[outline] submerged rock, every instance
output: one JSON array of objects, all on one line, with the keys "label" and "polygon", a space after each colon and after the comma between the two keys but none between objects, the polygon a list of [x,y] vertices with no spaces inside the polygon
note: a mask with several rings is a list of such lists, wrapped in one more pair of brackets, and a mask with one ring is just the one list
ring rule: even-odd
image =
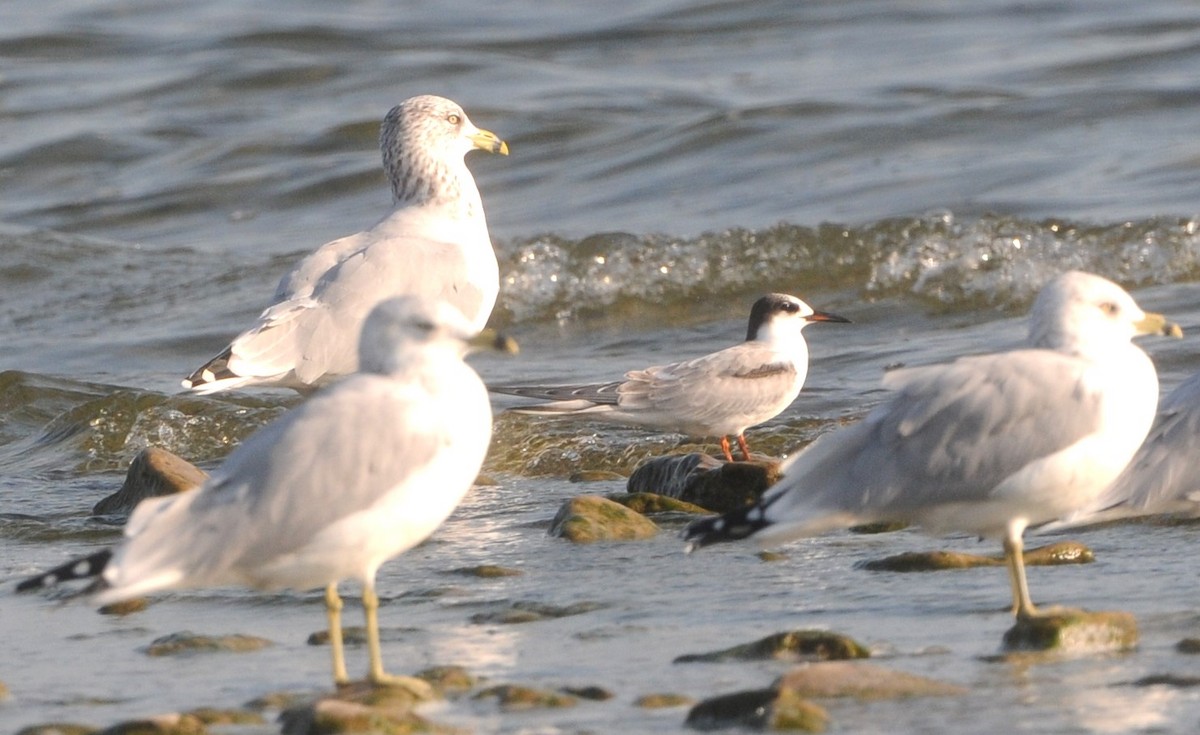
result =
[{"label": "submerged rock", "polygon": [[912,697],[960,695],[968,692],[967,688],[941,682],[905,672],[897,671],[859,661],[824,661],[797,667],[786,673],[774,684],[775,688],[790,690],[801,696],[815,699],[826,698],[850,697],[862,700],[880,700]]},{"label": "submerged rock", "polygon": [[1186,638],[1179,641],[1176,645],[1176,650],[1181,653],[1188,654],[1200,654],[1200,638]]},{"label": "submerged rock", "polygon": [[674,663],[738,661],[755,660],[834,660],[867,658],[870,654],[868,649],[847,636],[820,630],[798,630],[774,634],[753,642],[703,654],[685,654],[674,659]]},{"label": "submerged rock", "polygon": [[110,515],[129,514],[138,503],[145,498],[178,493],[201,485],[208,477],[207,473],[169,451],[153,447],[147,447],[132,460],[123,485],[117,492],[99,501],[92,510],[92,515]]},{"label": "submerged rock", "polygon": [[507,684],[491,687],[483,690],[474,695],[472,699],[482,699],[495,698],[503,710],[553,709],[575,707],[578,701],[576,697],[562,692]]},{"label": "submerged rock", "polygon": [[144,651],[149,656],[165,656],[218,651],[245,652],[258,650],[275,644],[269,640],[253,636],[238,634],[219,636],[210,636],[183,631],[155,639]]},{"label": "submerged rock", "polygon": [[[932,571],[990,566],[1000,566],[1005,563],[1003,555],[980,555],[948,551],[931,551],[927,552],[907,552],[876,560],[871,560],[859,563],[858,568],[875,571],[910,572]],[[1095,555],[1086,545],[1073,541],[1064,541],[1024,551],[1025,566],[1045,566],[1092,563]]]},{"label": "submerged rock", "polygon": [[123,722],[102,730],[96,735],[204,735],[208,732],[203,722],[198,718],[189,714],[172,713],[148,718]]},{"label": "submerged rock", "polygon": [[520,624],[550,619],[566,617],[587,613],[605,607],[603,603],[587,601],[561,606],[535,602],[517,601],[505,609],[472,615],[470,621],[475,624]]},{"label": "submerged rock", "polygon": [[682,500],[715,513],[724,513],[751,505],[780,477],[780,462],[768,458],[728,463],[705,454],[693,453],[689,454],[653,458],[639,466],[631,475],[627,483],[628,493],[652,493]]},{"label": "submerged rock", "polygon": [[771,688],[737,692],[707,699],[692,707],[686,719],[686,724],[694,729],[707,730],[743,727],[771,731],[823,732],[830,718],[823,708],[791,691]]},{"label": "submerged rock", "polygon": [[456,568],[448,573],[465,576],[470,576],[482,578],[497,578],[515,576],[520,576],[524,574],[523,570],[494,565],[476,565],[478,566]]},{"label": "submerged rock", "polygon": [[658,531],[658,527],[647,518],[617,503],[602,497],[585,495],[573,498],[565,502],[553,520],[548,532],[551,536],[564,538],[576,543],[586,543],[611,540],[638,540],[653,537]]},{"label": "submerged rock", "polygon": [[602,687],[594,685],[578,687],[566,686],[561,688],[561,691],[575,697],[592,701],[607,701],[613,699],[615,695],[610,691]]},{"label": "submerged rock", "polygon": [[198,708],[184,713],[199,719],[204,725],[229,725],[252,724],[262,724],[266,721],[260,713],[241,709]]},{"label": "submerged rock", "polygon": [[454,694],[461,694],[469,691],[475,687],[478,680],[462,666],[450,665],[442,665],[429,668],[417,673],[416,677],[428,682],[439,695],[443,697]]},{"label": "submerged rock", "polygon": [[656,709],[689,706],[695,703],[695,699],[691,697],[684,695],[672,693],[656,693],[639,696],[634,702],[634,705],[640,707],[648,709]]},{"label": "submerged rock", "polygon": [[1131,614],[1119,611],[1090,612],[1072,608],[1055,608],[1042,611],[1037,617],[1019,619],[1003,636],[1003,649],[1010,652],[1025,651],[1073,653],[1090,653],[1124,651],[1134,647],[1139,639],[1136,621]]},{"label": "submerged rock", "polygon": [[99,732],[99,728],[91,726],[73,723],[47,723],[27,726],[17,731],[15,735],[93,735]]},{"label": "submerged rock", "polygon": [[118,617],[131,614],[142,611],[149,607],[149,599],[142,597],[138,597],[116,602],[101,606],[98,610],[99,614],[118,616]]},{"label": "submerged rock", "polygon": [[460,733],[458,729],[442,726],[413,713],[410,708],[381,708],[335,698],[326,698],[286,709],[280,716],[283,735],[333,735],[337,733],[370,733],[374,735],[407,735],[411,733]]}]

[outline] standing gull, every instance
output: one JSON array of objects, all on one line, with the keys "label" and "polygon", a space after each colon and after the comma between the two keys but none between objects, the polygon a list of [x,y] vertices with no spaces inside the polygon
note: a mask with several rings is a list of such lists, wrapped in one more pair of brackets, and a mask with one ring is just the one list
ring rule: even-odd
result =
[{"label": "standing gull", "polygon": [[625,373],[625,380],[603,384],[563,386],[488,386],[494,392],[543,399],[552,402],[509,410],[519,413],[544,416],[588,419],[650,428],[698,437],[718,437],[726,460],[733,462],[729,436],[735,436],[745,460],[751,457],[744,430],[774,418],[794,401],[804,384],[808,366],[808,349],[801,330],[812,322],[849,322],[840,316],[817,311],[796,297],[784,294],[769,294],[757,299],[751,310],[745,342],[699,358]]},{"label": "standing gull", "polygon": [[752,507],[694,523],[684,532],[690,548],[754,536],[765,545],[863,523],[893,521],[918,524],[930,532],[961,531],[988,537],[1001,536],[1010,574],[1015,615],[1028,618],[1037,614],[1028,594],[1022,554],[1022,535],[1027,526],[1056,519],[1088,505],[1124,468],[1152,425],[1158,388],[1157,374],[1148,356],[1129,341],[1137,334],[1179,334],[1179,328],[1156,314],[1147,314],[1116,284],[1092,274],[1068,272],[1052,280],[1040,293],[1032,307],[1028,348],[958,359],[952,363],[891,371],[882,382],[896,394],[857,424],[823,436],[784,465],[784,477]]},{"label": "standing gull", "polygon": [[1178,513],[1200,514],[1200,372],[1185,380],[1163,400],[1153,427],[1140,448],[1124,471],[1088,508],[1072,517],[1064,524],[1050,524],[1054,527],[1079,525],[1135,516]]},{"label": "standing gull", "polygon": [[479,191],[463,158],[471,149],[506,155],[509,149],[496,135],[473,125],[459,105],[447,99],[429,95],[410,98],[388,111],[379,134],[384,168],[391,183],[395,209],[369,230],[327,243],[299,262],[280,282],[272,303],[251,327],[182,382],[184,387],[203,394],[251,386],[276,386],[308,392],[335,377],[354,372],[358,366],[357,341],[366,316],[374,305],[389,297],[406,295],[444,300],[458,308],[476,331],[484,328],[499,290],[498,266],[488,233]]},{"label": "standing gull", "polygon": [[361,582],[368,638],[370,682],[407,683],[382,671],[374,577],[380,564],[426,539],[456,507],[474,481],[486,453],[491,433],[491,410],[484,385],[462,358],[469,345],[483,342],[459,312],[445,303],[398,298],[379,304],[365,322],[360,349],[361,373],[346,378],[252,435],[235,450],[201,487],[176,495],[143,500],[128,519],[122,544],[21,582],[18,591],[40,588],[66,580],[99,575],[96,604],[107,604],[162,590],[237,585],[263,589],[324,587],[336,683],[348,682],[342,644],[338,580],[350,578]]}]

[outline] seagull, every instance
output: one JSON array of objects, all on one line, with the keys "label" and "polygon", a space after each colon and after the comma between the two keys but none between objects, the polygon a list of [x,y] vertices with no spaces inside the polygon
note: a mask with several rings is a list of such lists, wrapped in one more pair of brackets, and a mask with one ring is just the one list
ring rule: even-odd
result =
[{"label": "seagull", "polygon": [[1082,525],[1135,516],[1178,513],[1192,515],[1200,513],[1200,372],[1183,381],[1163,400],[1152,429],[1133,459],[1118,478],[1085,510],[1059,524],[1050,524],[1047,529]]},{"label": "seagull", "polygon": [[729,437],[735,436],[745,461],[750,459],[750,451],[743,431],[776,417],[796,399],[804,383],[808,366],[808,349],[801,330],[812,322],[850,322],[841,316],[815,310],[795,296],[773,293],[761,297],[752,305],[745,342],[696,359],[627,372],[622,381],[590,385],[542,386],[488,386],[491,392],[543,399],[550,403],[508,409],[519,414],[588,419],[656,429],[698,437],[718,437],[726,461],[734,462]]},{"label": "seagull", "polygon": [[479,192],[463,157],[474,149],[507,156],[508,146],[493,133],[475,127],[458,104],[441,97],[426,95],[410,98],[388,111],[381,126],[380,144],[395,203],[393,211],[368,230],[329,242],[303,259],[281,279],[272,302],[253,325],[181,383],[185,389],[204,394],[254,386],[291,388],[303,393],[357,369],[357,340],[366,316],[374,305],[389,297],[407,295],[444,299],[461,311],[475,332],[484,328],[499,291],[498,263],[490,240]]},{"label": "seagull", "polygon": [[1181,330],[1157,314],[1146,314],[1123,289],[1102,277],[1072,270],[1053,279],[1041,291],[1032,306],[1028,347],[887,373],[882,384],[895,394],[856,424],[823,436],[783,465],[783,477],[751,507],[691,524],[684,532],[689,551],[712,543],[754,537],[766,545],[864,523],[890,520],[916,524],[933,533],[957,531],[1002,539],[1018,619],[1039,615],[1029,596],[1022,555],[1024,528],[1061,517],[1088,505],[1125,467],[1152,426],[1158,391],[1157,374],[1149,357],[1130,341],[1137,334],[1181,335]]},{"label": "seagull", "polygon": [[240,585],[258,589],[310,589],[324,586],[335,683],[348,683],[342,640],[338,581],[348,578],[361,582],[368,638],[370,683],[414,686],[410,679],[384,673],[379,642],[375,574],[382,563],[422,542],[449,516],[473,484],[485,456],[491,435],[491,411],[486,389],[475,372],[462,359],[469,346],[515,347],[486,333],[473,337],[474,329],[461,313],[444,302],[401,297],[382,302],[370,314],[361,332],[359,372],[332,385],[247,438],[197,489],[141,502],[130,517],[121,544],[20,582],[17,591],[38,589],[72,579],[100,577],[91,590],[95,604],[109,604],[163,590]]}]

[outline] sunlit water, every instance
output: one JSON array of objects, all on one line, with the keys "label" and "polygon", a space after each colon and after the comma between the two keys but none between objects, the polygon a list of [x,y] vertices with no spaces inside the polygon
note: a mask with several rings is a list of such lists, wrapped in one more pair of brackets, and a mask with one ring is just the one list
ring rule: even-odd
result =
[{"label": "sunlit water", "polygon": [[[1141,304],[1184,324],[1185,340],[1145,339],[1166,390],[1199,368],[1197,120],[1200,11],[1188,3],[807,3],[407,4],[104,2],[15,0],[0,10],[0,182],[0,578],[13,579],[116,540],[118,528],[89,518],[91,505],[117,488],[129,461],[144,446],[160,446],[211,469],[241,438],[297,401],[282,392],[203,398],[177,394],[178,380],[252,319],[291,262],[323,241],[370,225],[388,206],[374,142],[380,117],[396,100],[425,91],[451,96],[512,146],[511,157],[471,157],[501,259],[502,291],[494,322],[519,337],[522,354],[472,360],[487,380],[605,380],[633,368],[701,354],[738,341],[755,296],[785,290],[856,322],[806,329],[814,359],[805,393],[786,413],[749,434],[756,449],[784,454],[875,404],[884,366],[939,361],[1020,341],[1026,305],[1049,275],[1069,267],[1093,270],[1130,286]],[[904,575],[864,572],[855,563],[912,549],[999,550],[967,538],[932,540],[909,531],[872,537],[838,534],[791,545],[783,562],[762,562],[749,547],[717,547],[686,557],[670,525],[653,541],[580,547],[545,536],[547,523],[568,496],[621,491],[624,482],[569,483],[579,469],[629,471],[648,456],[696,448],[681,437],[501,415],[486,473],[497,485],[477,489],[431,542],[386,566],[380,576],[387,665],[403,673],[454,662],[495,683],[607,687],[616,698],[538,714],[500,714],[492,701],[435,705],[431,717],[486,732],[682,732],[685,709],[640,710],[632,700],[654,691],[704,696],[766,686],[787,663],[671,664],[672,659],[795,628],[828,627],[868,643],[884,664],[970,687],[965,697],[869,704],[828,702],[835,729],[846,732],[963,731],[1081,732],[1190,731],[1200,718],[1198,689],[1133,685],[1147,674],[1197,675],[1197,662],[1173,646],[1200,633],[1192,527],[1145,523],[1075,533],[1097,553],[1091,566],[1030,569],[1034,600],[1134,612],[1143,635],[1137,652],[1025,665],[988,662],[1010,621],[1002,569]],[[1,676],[11,696],[0,704],[0,730],[56,720],[108,725],[127,718],[206,706],[234,707],[272,690],[322,690],[329,681],[327,651],[304,643],[323,623],[320,596],[222,590],[164,596],[143,613],[117,619],[47,596],[10,594],[0,590]],[[255,653],[157,659],[140,652],[153,638],[179,631],[259,634],[277,645]],[[518,602],[597,605],[580,615],[514,626],[471,620]],[[451,573],[484,562],[522,569],[524,575],[484,580]]]}]

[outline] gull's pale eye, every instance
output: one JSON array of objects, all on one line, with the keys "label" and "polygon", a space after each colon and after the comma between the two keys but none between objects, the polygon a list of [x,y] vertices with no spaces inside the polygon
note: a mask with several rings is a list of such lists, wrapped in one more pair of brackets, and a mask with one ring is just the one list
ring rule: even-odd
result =
[{"label": "gull's pale eye", "polygon": [[461,118],[458,114],[452,113],[447,116],[447,121],[453,125],[457,125],[461,123]]}]

